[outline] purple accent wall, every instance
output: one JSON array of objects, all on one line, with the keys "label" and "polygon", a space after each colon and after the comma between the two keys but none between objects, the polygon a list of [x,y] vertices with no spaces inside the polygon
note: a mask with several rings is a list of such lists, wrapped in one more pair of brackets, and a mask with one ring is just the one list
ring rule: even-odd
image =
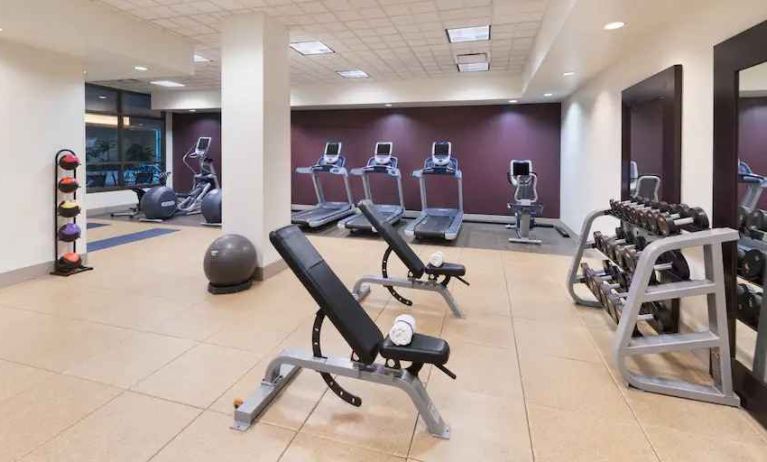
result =
[{"label": "purple accent wall", "polygon": [[[740,118],[739,125],[739,154],[740,160],[747,162],[753,171],[758,174],[767,176],[767,96],[757,98],[740,98],[739,103]],[[759,205],[760,209],[767,209],[767,191],[761,197]],[[741,198],[745,188],[740,186]]]},{"label": "purple accent wall", "polygon": [[185,192],[191,189],[194,176],[182,162],[183,155],[196,144],[198,138],[202,136],[209,136],[213,138],[208,154],[214,161],[214,166],[217,172],[219,180],[223,186],[223,171],[221,163],[221,115],[218,111],[214,113],[203,113],[173,114],[173,175],[172,182],[176,191]]},{"label": "purple accent wall", "polygon": [[631,106],[631,160],[636,161],[638,166],[639,175],[656,175],[661,177],[661,187],[659,191],[659,197],[663,197],[663,143],[664,139],[663,128],[663,103],[660,99]]},{"label": "purple accent wall", "polygon": [[[342,110],[292,111],[292,167],[312,165],[321,156],[326,140],[343,141],[343,153],[347,159],[347,167],[353,168],[363,166],[372,154],[375,141],[394,141],[394,153],[399,159],[402,172],[406,209],[420,210],[420,196],[417,180],[411,176],[411,172],[422,167],[425,158],[430,155],[431,143],[436,140],[452,140],[454,156],[458,158],[463,175],[465,211],[469,213],[507,215],[506,203],[511,199],[512,191],[506,176],[511,159],[531,159],[539,179],[539,201],[544,204],[544,217],[559,217],[560,179],[560,136],[561,114],[560,104],[534,104],[530,105],[514,105]],[[430,177],[427,184],[430,206],[454,206],[457,202],[456,181],[451,178]],[[307,176],[293,173],[292,202],[300,204],[313,204],[316,200],[312,184]],[[372,183],[374,198],[377,202],[396,202],[396,182],[377,177]],[[325,175],[323,184],[327,200],[344,200],[343,184],[340,178]],[[360,179],[352,177],[352,189],[355,201],[364,197]]]}]

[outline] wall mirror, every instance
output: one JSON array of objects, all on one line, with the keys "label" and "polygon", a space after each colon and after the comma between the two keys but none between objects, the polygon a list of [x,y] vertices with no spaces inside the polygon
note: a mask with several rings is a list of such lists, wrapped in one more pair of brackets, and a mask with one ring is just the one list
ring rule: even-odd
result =
[{"label": "wall mirror", "polygon": [[720,44],[715,47],[714,155],[713,214],[714,226],[737,228],[741,234],[738,243],[725,249],[725,270],[727,279],[728,325],[732,342],[734,384],[744,407],[767,428],[767,311],[763,294],[763,288],[767,279],[767,211],[767,195],[763,194],[767,184],[767,50],[763,45],[767,39],[767,21]]},{"label": "wall mirror", "polygon": [[634,196],[677,203],[681,200],[681,144],[682,110],[682,65],[674,65],[622,91],[622,197],[624,199]]}]

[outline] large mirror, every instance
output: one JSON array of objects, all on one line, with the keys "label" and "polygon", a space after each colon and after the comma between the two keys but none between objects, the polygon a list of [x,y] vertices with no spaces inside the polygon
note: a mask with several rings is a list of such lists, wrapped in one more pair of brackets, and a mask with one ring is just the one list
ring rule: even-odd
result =
[{"label": "large mirror", "polygon": [[767,50],[763,45],[767,40],[767,21],[720,44],[715,47],[715,75],[714,186],[713,190],[714,226],[737,228],[740,234],[738,243],[725,249],[724,257],[728,294],[728,327],[732,344],[734,384],[743,404],[763,425],[767,427],[767,311],[763,294],[767,272],[767,194],[762,194],[767,186]]},{"label": "large mirror", "polygon": [[622,91],[622,196],[624,200],[636,196],[673,203],[679,203],[681,198],[681,135],[682,113],[682,65],[674,65]]}]

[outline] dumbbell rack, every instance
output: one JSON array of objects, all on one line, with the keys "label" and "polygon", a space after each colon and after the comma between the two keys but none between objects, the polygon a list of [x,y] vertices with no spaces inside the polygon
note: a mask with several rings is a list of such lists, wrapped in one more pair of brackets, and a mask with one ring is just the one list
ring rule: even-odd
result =
[{"label": "dumbbell rack", "polygon": [[[622,310],[613,346],[613,354],[618,370],[629,385],[650,392],[734,406],[738,406],[740,401],[733,389],[722,255],[722,243],[737,241],[739,236],[737,230],[725,229],[709,229],[659,238],[649,243],[639,256]],[[633,335],[642,317],[640,313],[643,303],[676,299],[707,295],[709,325],[707,330],[689,333],[667,333],[637,337]],[[713,365],[714,385],[706,385],[656,376],[638,374],[629,370],[626,360],[632,356],[694,350],[709,349],[717,352],[711,356],[718,359],[718,364]],[[703,247],[705,278],[671,282],[658,281],[656,285],[650,285],[658,259],[665,253]],[[611,209],[600,209],[588,214],[581,229],[579,245],[568,274],[567,286],[570,294],[576,304],[593,307],[602,307],[598,302],[581,298],[575,291],[575,285],[584,281],[578,271],[586,249],[594,247],[588,240],[594,221],[599,217],[611,216]],[[623,226],[632,230],[633,226],[624,222]]]},{"label": "dumbbell rack", "polygon": [[[767,382],[767,300],[763,293],[757,326],[755,326],[742,319],[744,325],[746,325],[756,330],[756,344],[754,354],[753,367],[752,372],[762,381]],[[749,248],[755,249],[767,254],[767,242],[762,239],[756,239],[741,235],[739,243],[744,245]],[[762,280],[760,281],[745,280],[762,288],[763,292],[767,282],[767,271],[763,271]]]}]

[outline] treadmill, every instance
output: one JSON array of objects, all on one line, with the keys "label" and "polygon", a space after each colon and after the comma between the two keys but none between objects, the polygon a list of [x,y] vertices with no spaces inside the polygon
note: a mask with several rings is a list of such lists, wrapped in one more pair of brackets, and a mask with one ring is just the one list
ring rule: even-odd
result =
[{"label": "treadmill", "polygon": [[[463,206],[462,173],[459,168],[457,159],[452,156],[452,146],[449,141],[433,142],[431,156],[425,160],[424,169],[413,171],[413,176],[419,179],[420,190],[422,206],[422,210],[418,218],[407,226],[405,230],[405,235],[419,239],[439,239],[452,240],[456,239],[460,231],[463,219]],[[426,177],[430,175],[447,175],[452,176],[458,181],[458,208],[429,208],[427,204]]]},{"label": "treadmill", "polygon": [[[365,167],[351,170],[351,174],[362,178],[365,196],[366,200],[373,202],[369,176],[374,174],[385,175],[396,179],[399,204],[374,204],[373,206],[378,214],[382,217],[385,222],[392,225],[401,219],[405,211],[401,175],[398,166],[398,159],[392,155],[393,151],[393,142],[376,142],[373,158],[369,158]],[[364,214],[357,210],[356,214],[339,222],[338,227],[342,229],[348,229],[353,232],[376,232]]]},{"label": "treadmill", "polygon": [[[345,167],[345,159],[341,154],[342,142],[327,142],[323,155],[315,164],[309,167],[300,167],[296,169],[297,173],[311,175],[317,199],[317,205],[313,208],[293,213],[291,220],[293,224],[311,228],[316,228],[338,220],[354,213],[354,206],[347,171]],[[319,174],[325,173],[342,176],[344,183],[347,197],[347,201],[341,202],[326,202]]]}]

